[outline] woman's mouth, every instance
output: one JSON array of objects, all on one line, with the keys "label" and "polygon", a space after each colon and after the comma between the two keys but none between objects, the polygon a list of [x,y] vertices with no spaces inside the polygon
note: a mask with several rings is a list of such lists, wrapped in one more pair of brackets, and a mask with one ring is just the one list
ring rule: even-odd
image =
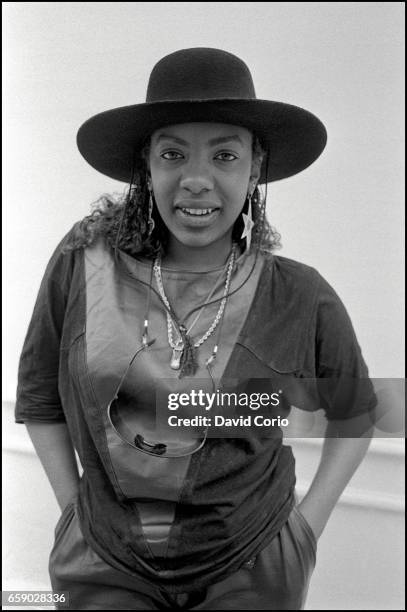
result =
[{"label": "woman's mouth", "polygon": [[180,210],[184,213],[190,215],[199,215],[197,216],[210,214],[217,209],[213,208],[195,209],[190,208],[181,208]]},{"label": "woman's mouth", "polygon": [[185,225],[192,227],[202,227],[208,225],[213,222],[214,219],[218,217],[220,209],[215,207],[201,208],[177,207],[176,210],[176,215],[181,222]]}]

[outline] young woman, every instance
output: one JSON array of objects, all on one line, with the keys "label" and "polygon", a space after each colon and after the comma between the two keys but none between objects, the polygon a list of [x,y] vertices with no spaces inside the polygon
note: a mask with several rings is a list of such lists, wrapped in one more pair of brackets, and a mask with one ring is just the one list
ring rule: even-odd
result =
[{"label": "young woman", "polygon": [[[282,444],[283,431],[267,436],[253,428],[213,434],[205,420],[191,427],[163,427],[169,400],[186,393],[190,417],[198,414],[193,394],[246,389],[276,391],[274,378],[292,381],[304,378],[366,378],[367,370],[348,316],[335,292],[314,269],[272,253],[280,238],[264,217],[266,200],[258,186],[296,174],[310,165],[324,149],[327,134],[321,122],[309,112],[288,104],[256,99],[250,71],[238,57],[217,49],[196,48],[177,51],[159,61],[150,75],[146,103],[110,110],[89,119],[78,131],[78,148],[86,160],[100,172],[130,185],[126,196],[118,200],[105,196],[95,211],[72,229],[54,252],[44,276],[20,361],[16,422],[25,423],[62,509],[49,564],[53,590],[69,592],[70,609],[302,609],[316,558],[317,541],[336,502],[367,449],[368,440],[326,438],[320,468],[300,505],[295,498],[295,468],[291,448]],[[327,420],[355,418],[373,405],[370,388],[360,400],[347,402],[342,414],[324,398]],[[78,474],[74,451],[78,452],[84,474]]]}]

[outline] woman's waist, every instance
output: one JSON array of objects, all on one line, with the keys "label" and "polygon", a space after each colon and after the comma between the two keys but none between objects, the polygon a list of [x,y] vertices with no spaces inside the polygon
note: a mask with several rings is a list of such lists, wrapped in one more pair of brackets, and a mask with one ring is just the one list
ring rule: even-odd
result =
[{"label": "woman's waist", "polygon": [[[110,517],[110,528],[108,533],[99,529],[98,515],[104,509],[92,503],[81,504],[85,509],[83,513],[84,532],[93,540],[107,562],[122,563],[136,575],[140,570],[145,579],[159,582],[177,590],[187,591],[199,580],[210,581],[221,579],[225,572],[238,567],[266,546],[285,524],[294,503],[295,480],[287,478],[283,489],[279,489],[277,504],[271,504],[272,495],[266,497],[260,505],[247,502],[241,507],[236,507],[222,516],[222,509],[209,503],[206,507],[190,505],[172,505],[176,512],[167,534],[153,529],[164,525],[163,517],[169,517],[170,505],[162,501],[145,499],[126,504],[129,515],[123,522],[115,515]],[[146,537],[142,530],[145,524],[150,530]],[[145,513],[142,518],[137,511],[142,506]],[[138,524],[130,528],[135,519]],[[121,528],[126,523],[127,529]]]}]

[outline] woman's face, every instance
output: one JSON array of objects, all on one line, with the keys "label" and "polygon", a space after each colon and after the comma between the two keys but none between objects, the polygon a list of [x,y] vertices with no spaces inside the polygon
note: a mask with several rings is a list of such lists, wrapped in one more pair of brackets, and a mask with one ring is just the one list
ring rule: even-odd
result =
[{"label": "woman's face", "polygon": [[241,211],[248,193],[253,191],[259,177],[261,160],[257,164],[252,162],[252,134],[245,128],[227,124],[203,123],[187,123],[178,125],[167,126],[154,132],[151,138],[149,157],[149,167],[155,200],[160,214],[170,233],[170,242],[193,248],[216,247],[230,248],[233,225]]}]

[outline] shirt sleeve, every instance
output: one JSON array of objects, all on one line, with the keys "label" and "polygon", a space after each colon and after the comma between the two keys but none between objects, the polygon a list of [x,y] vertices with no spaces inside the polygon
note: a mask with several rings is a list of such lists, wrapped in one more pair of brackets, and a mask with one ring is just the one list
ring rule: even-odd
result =
[{"label": "shirt sleeve", "polygon": [[316,341],[316,364],[317,380],[320,402],[328,420],[336,420],[349,419],[372,411],[377,404],[373,384],[369,377],[368,368],[363,357],[351,320],[341,300],[334,290],[319,274],[319,285],[317,311]]},{"label": "shirt sleeve", "polygon": [[64,251],[64,247],[71,237],[75,227],[64,237],[55,250],[48,264],[41,283],[19,361],[17,395],[15,410],[15,423],[22,423],[29,421],[34,421],[47,423],[64,422],[65,417],[58,389],[59,359],[60,344],[67,300],[72,274],[73,251]]}]

